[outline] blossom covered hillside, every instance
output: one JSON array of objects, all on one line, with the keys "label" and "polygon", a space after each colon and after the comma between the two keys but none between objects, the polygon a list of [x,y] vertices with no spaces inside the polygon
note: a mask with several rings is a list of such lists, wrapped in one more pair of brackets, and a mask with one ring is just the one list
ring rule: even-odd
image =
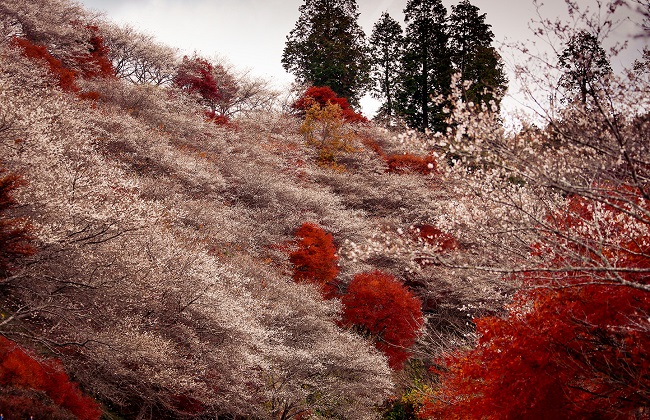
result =
[{"label": "blossom covered hillside", "polygon": [[[549,114],[545,128],[528,127],[515,135],[506,135],[497,115],[486,105],[464,104],[457,91],[448,135],[390,131],[368,121],[327,87],[300,87],[289,99],[271,90],[266,82],[204,57],[184,55],[138,32],[94,16],[70,0],[0,1],[0,393],[0,411],[6,418],[107,419],[241,419],[509,418],[555,410],[559,417],[603,414],[604,418],[648,418],[649,242],[647,59],[626,79],[592,84],[584,102],[567,100],[560,116]],[[515,383],[547,391],[543,397],[521,396],[527,405],[495,403],[505,390],[517,390]],[[517,369],[508,369],[498,355],[518,354]],[[540,366],[539,353],[550,362]]]}]

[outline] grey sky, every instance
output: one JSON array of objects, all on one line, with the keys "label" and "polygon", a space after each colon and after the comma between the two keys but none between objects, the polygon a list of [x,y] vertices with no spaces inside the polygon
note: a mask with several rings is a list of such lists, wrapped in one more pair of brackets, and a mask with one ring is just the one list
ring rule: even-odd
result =
[{"label": "grey sky", "polygon": [[[163,43],[177,47],[188,53],[195,51],[207,56],[220,56],[239,68],[249,69],[256,75],[272,79],[278,87],[289,83],[294,79],[282,69],[280,62],[286,36],[293,27],[299,15],[298,9],[303,0],[79,0],[87,7],[105,12],[109,19],[118,23],[128,23],[140,30],[153,35]],[[472,0],[487,16],[487,21],[491,24],[497,40],[524,41],[532,37],[527,23],[537,15],[532,0]],[[383,11],[387,11],[397,20],[401,22],[403,18],[402,12],[407,0],[358,0],[360,15],[360,23],[368,36]],[[541,11],[545,17],[553,18],[567,14],[564,0],[544,0]],[[376,104],[367,99],[361,102],[366,113],[372,113]],[[582,5],[593,7],[597,0],[577,0]],[[449,9],[460,0],[442,0]],[[641,49],[637,45],[632,49]]]}]

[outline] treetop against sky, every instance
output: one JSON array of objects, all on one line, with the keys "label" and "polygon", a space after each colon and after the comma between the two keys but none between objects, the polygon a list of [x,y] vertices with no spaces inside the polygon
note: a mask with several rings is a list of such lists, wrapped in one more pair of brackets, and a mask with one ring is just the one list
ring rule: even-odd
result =
[{"label": "treetop against sky", "polygon": [[[205,56],[219,56],[239,68],[251,69],[253,74],[273,80],[279,88],[293,82],[293,76],[282,69],[281,58],[286,38],[298,19],[301,0],[224,0],[220,1],[198,0],[79,0],[82,4],[92,9],[104,12],[109,19],[119,23],[127,23],[154,36],[160,41],[190,54],[195,51]],[[471,2],[487,15],[486,21],[491,25],[497,42],[525,42],[533,37],[528,22],[532,19],[539,19],[538,11],[532,0],[514,2],[506,0],[475,0]],[[384,10],[403,25],[403,11],[407,0],[359,0],[359,23],[368,37]],[[546,0],[539,10],[544,18],[554,19],[559,17],[568,19],[564,0]],[[645,41],[639,39],[632,39],[627,52],[612,63],[614,70],[630,64],[639,55]],[[639,29],[631,22],[626,21],[625,13],[633,14],[629,9],[622,8],[620,14],[623,21],[611,40],[623,40],[629,38],[629,33]],[[377,102],[368,95],[360,102],[366,115],[371,117],[378,106]],[[504,109],[516,108],[516,98],[505,98]],[[580,6],[595,7],[596,0],[577,0]],[[503,52],[507,72],[513,59]],[[444,5],[450,10],[458,1],[443,0]],[[547,46],[537,43],[536,48],[548,50]],[[509,94],[516,94],[516,87],[511,85]]]}]

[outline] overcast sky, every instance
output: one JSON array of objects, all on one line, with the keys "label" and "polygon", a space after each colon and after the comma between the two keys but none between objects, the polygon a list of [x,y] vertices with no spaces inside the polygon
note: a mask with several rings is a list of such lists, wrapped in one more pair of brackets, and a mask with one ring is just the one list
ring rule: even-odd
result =
[{"label": "overcast sky", "polygon": [[[276,86],[285,86],[293,80],[293,76],[284,71],[280,62],[286,38],[299,16],[298,9],[303,0],[78,0],[91,9],[105,12],[107,18],[118,23],[128,23],[137,29],[155,36],[161,42],[178,48],[187,53],[197,52],[208,57],[219,56],[241,69],[250,69],[253,74],[273,80]],[[471,0],[487,17],[487,22],[491,25],[497,41],[525,41],[530,38],[529,21],[537,16],[532,0]],[[403,22],[403,11],[407,0],[359,0],[360,23],[368,36],[383,11],[387,11],[398,21]],[[544,6],[540,9],[544,17],[552,18],[566,14],[565,0],[543,0]],[[373,101],[364,100],[362,104],[366,114],[372,114],[376,105]],[[449,10],[460,0],[442,0]],[[595,5],[596,0],[577,0],[582,5]],[[627,25],[619,36],[623,37],[631,25]],[[633,49],[641,49],[636,44]]]}]

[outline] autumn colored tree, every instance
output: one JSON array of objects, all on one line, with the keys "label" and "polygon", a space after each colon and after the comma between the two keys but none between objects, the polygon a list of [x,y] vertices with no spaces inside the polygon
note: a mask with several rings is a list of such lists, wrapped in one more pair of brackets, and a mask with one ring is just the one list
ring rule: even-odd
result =
[{"label": "autumn colored tree", "polygon": [[[6,212],[16,205],[16,201],[12,196],[12,192],[25,182],[15,174],[8,174],[0,178],[0,278],[7,276],[13,267],[17,259],[34,253],[34,249],[30,244],[31,237],[29,225],[25,224],[24,221],[7,216]],[[2,171],[0,168],[0,175]]]},{"label": "autumn colored tree", "polygon": [[94,25],[90,25],[87,27],[91,34],[89,42],[90,48],[87,54],[75,58],[75,60],[80,67],[82,76],[87,78],[102,77],[115,77],[115,70],[109,57],[110,51],[104,40],[103,36],[101,35],[98,27]]},{"label": "autumn colored tree", "polygon": [[546,266],[514,275],[527,286],[518,293],[506,316],[481,318],[475,321],[480,337],[477,347],[467,352],[458,352],[448,360],[449,370],[441,373],[443,380],[437,392],[432,395],[421,414],[423,418],[482,418],[486,417],[539,419],[548,418],[644,418],[647,414],[647,403],[650,399],[650,325],[646,316],[650,311],[650,237],[646,216],[635,213],[636,209],[650,209],[650,202],[634,187],[611,190],[611,202],[606,204],[593,199],[577,196],[569,197],[565,209],[548,216],[544,240],[532,247],[533,255],[547,259]]},{"label": "autumn colored tree", "polygon": [[188,58],[186,55],[178,69],[173,82],[175,86],[188,92],[193,93],[197,93],[212,111],[216,108],[215,104],[223,98],[218,88],[216,81],[213,75],[213,65],[206,60],[199,57]]},{"label": "autumn colored tree", "polygon": [[403,364],[410,356],[409,349],[415,342],[423,323],[421,308],[421,302],[399,281],[393,275],[378,271],[357,274],[350,283],[346,293],[341,299],[344,306],[343,317],[343,324],[356,329],[363,335],[367,336],[375,342],[376,347],[386,355],[392,368],[398,370],[402,368]]},{"label": "autumn colored tree", "polygon": [[329,299],[335,297],[338,293],[338,285],[336,280],[339,270],[337,263],[338,258],[332,235],[317,225],[312,223],[304,223],[300,228],[296,230],[295,235],[298,239],[297,244],[297,249],[290,254],[290,261],[294,266],[294,272],[293,277],[296,282],[304,282],[316,285],[320,290],[324,298]]},{"label": "autumn colored tree", "polygon": [[222,65],[215,65],[204,59],[196,56],[191,58],[185,56],[182,61],[173,80],[173,84],[178,88],[190,93],[198,95],[200,103],[208,108],[207,116],[222,121],[224,116],[217,112],[223,112],[223,103],[229,101],[235,93],[237,89],[235,80],[226,70]]},{"label": "autumn colored tree", "polygon": [[419,224],[412,227],[410,230],[415,240],[423,242],[437,249],[442,252],[447,251],[459,249],[459,241],[450,234],[445,232],[434,226],[427,224]]},{"label": "autumn colored tree", "polygon": [[405,173],[419,173],[425,175],[433,173],[436,171],[437,164],[435,158],[431,156],[423,157],[405,153],[403,154],[395,154],[387,157],[388,171],[392,173],[404,174]]},{"label": "autumn colored tree", "polygon": [[57,360],[42,360],[23,349],[17,343],[0,336],[0,412],[10,415],[9,419],[28,417],[62,419],[75,418],[79,420],[99,420],[102,413],[99,405],[91,398],[83,395],[77,384],[71,381]]},{"label": "autumn colored tree", "polygon": [[312,86],[306,90],[303,94],[291,107],[298,111],[303,117],[314,104],[318,104],[322,108],[332,105],[338,105],[341,111],[341,116],[346,122],[359,123],[369,122],[362,114],[355,112],[346,98],[338,97],[334,91],[327,86],[323,87]]}]

